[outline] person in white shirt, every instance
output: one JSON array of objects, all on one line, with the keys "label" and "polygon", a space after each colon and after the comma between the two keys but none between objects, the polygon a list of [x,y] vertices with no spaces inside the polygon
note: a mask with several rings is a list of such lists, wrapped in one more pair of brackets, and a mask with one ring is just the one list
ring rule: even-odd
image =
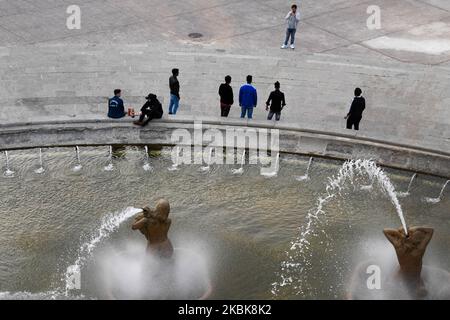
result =
[{"label": "person in white shirt", "polygon": [[284,49],[288,48],[289,38],[290,40],[290,47],[291,49],[295,49],[295,36],[297,28],[298,23],[300,20],[300,13],[297,9],[297,5],[293,4],[291,7],[291,10],[284,19],[287,21],[287,28],[285,41],[281,47],[283,49]]}]

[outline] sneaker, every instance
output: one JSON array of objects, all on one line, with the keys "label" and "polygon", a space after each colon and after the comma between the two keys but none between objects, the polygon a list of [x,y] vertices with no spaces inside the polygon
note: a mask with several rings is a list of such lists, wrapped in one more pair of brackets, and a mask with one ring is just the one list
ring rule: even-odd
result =
[{"label": "sneaker", "polygon": [[291,49],[295,49],[295,45],[293,44],[291,44],[290,47]]},{"label": "sneaker", "polygon": [[142,126],[143,124],[143,122],[138,121],[134,121],[133,124],[135,125]]},{"label": "sneaker", "polygon": [[284,44],[281,46],[281,49],[285,49],[289,47],[288,46]]}]

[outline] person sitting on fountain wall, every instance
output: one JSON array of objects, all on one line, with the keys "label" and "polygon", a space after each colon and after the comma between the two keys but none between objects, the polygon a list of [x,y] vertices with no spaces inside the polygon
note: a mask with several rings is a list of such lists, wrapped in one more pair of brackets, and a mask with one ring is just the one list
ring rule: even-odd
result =
[{"label": "person sitting on fountain wall", "polygon": [[[158,119],[162,118],[163,114],[163,110],[162,105],[157,98],[158,97],[154,94],[151,93],[146,97],[147,101],[143,106],[141,109],[141,112],[139,120],[134,122],[135,125],[145,126],[153,119]],[[147,118],[144,122],[144,120],[147,116]]]},{"label": "person sitting on fountain wall", "polygon": [[118,118],[123,118],[126,114],[123,101],[121,98],[121,90],[119,89],[115,89],[114,92],[114,97],[110,98],[108,104],[108,117],[117,119]]},{"label": "person sitting on fountain wall", "polygon": [[359,124],[362,118],[363,111],[365,110],[365,99],[362,95],[362,91],[360,88],[356,88],[354,92],[355,96],[351,105],[350,111],[349,112],[345,118],[347,120],[347,124],[346,128],[351,130],[354,125],[354,130],[359,130]]},{"label": "person sitting on fountain wall", "polygon": [[284,93],[280,91],[280,84],[278,81],[274,83],[275,91],[272,91],[266,103],[266,111],[268,111],[270,105],[270,109],[267,120],[272,120],[273,116],[275,115],[276,122],[277,121],[279,121],[281,116],[281,112],[286,105]]},{"label": "person sitting on fountain wall", "polygon": [[143,212],[135,218],[135,222],[132,226],[132,230],[139,230],[146,238],[148,242],[147,245],[147,252],[161,258],[171,258],[173,254],[173,247],[169,238],[168,237],[168,232],[171,225],[171,221],[168,217],[170,210],[170,206],[168,200],[162,199],[158,201],[154,210],[147,207],[143,208]]}]

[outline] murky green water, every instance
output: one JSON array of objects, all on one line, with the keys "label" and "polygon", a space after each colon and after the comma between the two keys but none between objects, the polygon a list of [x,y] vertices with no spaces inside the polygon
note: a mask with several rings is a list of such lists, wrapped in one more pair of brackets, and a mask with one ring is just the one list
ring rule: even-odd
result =
[{"label": "murky green water", "polygon": [[[314,289],[300,297],[295,288],[285,287],[276,298],[271,293],[272,284],[278,281],[283,273],[280,266],[292,241],[296,238],[308,211],[314,209],[319,196],[324,193],[327,178],[337,173],[342,162],[316,159],[311,168],[309,181],[298,182],[294,177],[304,174],[309,158],[282,155],[279,176],[269,179],[261,176],[257,165],[246,165],[241,176],[231,174],[231,170],[239,165],[212,166],[208,173],[199,172],[200,165],[181,165],[178,171],[169,172],[167,168],[172,165],[168,148],[152,154],[150,161],[154,171],[143,171],[144,149],[136,147],[128,147],[117,157],[113,159],[114,171],[103,171],[108,162],[108,147],[80,147],[83,168],[78,173],[71,170],[76,164],[74,149],[70,148],[43,149],[44,175],[33,172],[39,165],[37,150],[10,151],[10,166],[16,173],[14,177],[0,176],[0,292],[5,292],[2,298],[49,298],[45,293],[63,288],[66,268],[74,262],[82,245],[87,242],[100,226],[103,217],[122,211],[126,208],[152,205],[157,198],[164,197],[170,200],[172,224],[170,237],[177,248],[193,247],[209,261],[208,267],[213,288],[212,298],[222,299],[321,298],[343,298],[348,280],[356,264],[371,256],[377,250],[394,251],[381,232],[383,228],[401,226],[395,210],[386,195],[376,189],[371,192],[360,190],[359,185],[370,183],[363,178],[344,191],[342,195],[325,206],[323,215],[311,241],[310,261],[314,271],[304,275]],[[445,191],[443,201],[433,205],[423,202],[423,197],[436,197],[445,181],[436,177],[419,176],[412,185],[411,196],[400,199],[408,225],[430,225],[436,230],[424,261],[450,271],[450,194]],[[90,298],[105,298],[105,294],[94,282],[94,274],[101,273],[96,259],[105,248],[122,248],[124,243],[133,243],[145,249],[144,237],[130,229],[131,220],[127,220],[98,245],[82,270],[82,289],[75,294]],[[407,187],[412,173],[386,170],[397,189],[403,192]],[[2,153],[0,161],[5,162]],[[22,292],[36,294],[31,296]]]}]

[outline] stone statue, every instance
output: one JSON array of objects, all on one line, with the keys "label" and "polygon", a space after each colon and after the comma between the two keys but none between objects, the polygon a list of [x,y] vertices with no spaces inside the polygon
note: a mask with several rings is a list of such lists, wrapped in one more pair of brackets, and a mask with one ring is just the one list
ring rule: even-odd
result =
[{"label": "stone statue", "polygon": [[386,229],[383,231],[385,235],[394,247],[399,264],[399,269],[397,275],[409,288],[411,291],[415,291],[416,297],[425,296],[426,293],[423,281],[421,277],[422,267],[422,262],[425,251],[433,235],[434,230],[432,228],[420,227],[412,227],[408,229],[408,235],[406,235],[403,227],[397,230],[393,229]]},{"label": "stone statue", "polygon": [[168,217],[170,210],[170,206],[168,200],[162,199],[158,201],[154,210],[147,207],[143,208],[143,212],[136,217],[132,227],[133,230],[139,230],[146,238],[148,242],[147,247],[147,252],[158,257],[167,258],[171,258],[173,254],[173,247],[168,237],[168,232],[172,221]]},{"label": "stone statue", "polygon": [[[437,268],[429,266],[423,266],[423,258],[426,249],[433,235],[434,229],[425,227],[410,227],[407,236],[403,228],[395,229],[384,229],[384,234],[394,247],[396,253],[399,266],[381,261],[368,261],[359,265],[353,277],[348,295],[350,299],[450,299],[450,275],[447,271]],[[379,275],[381,279],[379,288],[370,288],[368,282],[371,275],[369,271],[371,266],[378,266],[380,271]]]}]

